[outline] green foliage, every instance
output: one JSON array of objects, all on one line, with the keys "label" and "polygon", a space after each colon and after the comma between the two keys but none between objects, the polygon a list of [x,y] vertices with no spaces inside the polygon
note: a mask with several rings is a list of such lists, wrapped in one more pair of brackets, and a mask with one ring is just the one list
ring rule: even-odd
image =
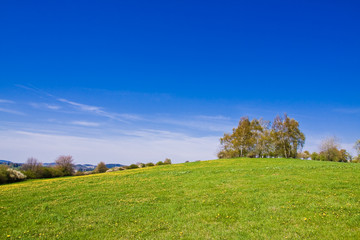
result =
[{"label": "green foliage", "polygon": [[232,134],[225,133],[223,138],[220,139],[221,149],[218,153],[218,158],[227,158],[242,157],[246,156],[251,157],[275,157],[280,156],[288,158],[293,158],[297,157],[297,151],[302,148],[305,142],[305,137],[299,128],[299,123],[295,120],[289,118],[285,113],[284,118],[277,116],[274,121],[270,130],[270,122],[260,119],[261,120],[253,119],[251,122],[248,117],[242,117],[239,122],[238,127],[233,129]]},{"label": "green foliage", "polygon": [[8,174],[7,172],[8,166],[0,164],[0,184],[3,184],[8,183]]},{"label": "green foliage", "polygon": [[328,138],[322,141],[320,148],[321,150],[320,155],[320,159],[324,161],[344,162],[348,162],[351,161],[351,155],[344,149],[338,149],[340,145],[337,141],[337,139],[333,137],[332,138]]},{"label": "green foliage", "polygon": [[42,163],[37,160],[36,158],[31,157],[27,159],[27,160],[21,167],[21,169],[27,177],[32,179],[39,178],[43,178],[43,168]]},{"label": "green foliage", "polygon": [[56,167],[51,167],[47,168],[48,172],[52,175],[50,176],[54,178],[59,177],[68,176],[67,174],[66,176],[62,168],[55,166]]},{"label": "green foliage", "polygon": [[75,172],[74,176],[82,176],[86,174],[82,171],[78,171],[76,172]]},{"label": "green foliage", "polygon": [[252,159],[242,158],[195,162],[158,167],[119,171],[108,174],[26,181],[20,184],[0,185],[0,239],[143,239],[333,239],[360,239],[359,223],[360,203],[360,165],[331,162],[305,161],[294,159]]},{"label": "green foliage", "polygon": [[103,173],[107,171],[109,169],[105,166],[107,165],[103,162],[100,162],[97,166],[94,171],[96,173]]},{"label": "green foliage", "polygon": [[284,118],[277,116],[274,120],[272,127],[271,134],[275,149],[276,156],[281,156],[287,158],[296,158],[298,149],[303,147],[305,142],[305,138],[304,134],[300,131],[299,127],[299,123],[295,120],[289,118],[285,113]]},{"label": "green foliage", "polygon": [[62,174],[62,176],[70,176],[74,174],[75,172],[75,167],[73,163],[74,160],[73,160],[72,156],[68,155],[67,156],[64,155],[60,156],[59,156],[55,162],[57,166],[53,167],[57,170],[55,171],[60,171]]},{"label": "green foliage", "polygon": [[320,160],[319,155],[317,152],[313,152],[311,155],[311,160]]},{"label": "green foliage", "polygon": [[128,169],[136,169],[140,167],[136,164],[130,164],[132,165],[128,166]]},{"label": "green foliage", "polygon": [[21,171],[28,177],[26,178],[32,179],[51,178],[60,177],[65,176],[63,172],[60,168],[56,167],[45,167],[41,166],[40,168],[36,169],[36,171],[31,170],[31,169],[25,171]]},{"label": "green foliage", "polygon": [[304,151],[302,154],[303,159],[309,159],[311,156],[312,155],[308,152],[310,151]]},{"label": "green foliage", "polygon": [[166,158],[163,163],[165,164],[163,165],[167,165],[172,164],[171,159],[167,158]]},{"label": "green foliage", "polygon": [[155,164],[158,165],[156,166],[163,165],[165,164],[161,161],[160,161]]},{"label": "green foliage", "polygon": [[0,165],[0,184],[11,183],[24,180],[26,179],[26,176],[22,173],[16,170],[12,169],[5,165]]},{"label": "green foliage", "polygon": [[28,179],[36,179],[41,178],[43,177],[38,177],[40,176],[31,170],[26,170],[21,172],[24,172],[22,173],[26,175]]},{"label": "green foliage", "polygon": [[151,162],[145,164],[146,167],[150,167],[155,166],[155,164]]}]

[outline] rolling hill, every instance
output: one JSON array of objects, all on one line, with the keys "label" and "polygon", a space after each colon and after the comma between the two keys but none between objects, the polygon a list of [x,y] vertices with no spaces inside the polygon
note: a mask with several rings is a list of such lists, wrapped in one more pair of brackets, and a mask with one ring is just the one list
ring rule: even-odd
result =
[{"label": "rolling hill", "polygon": [[310,161],[293,159],[224,159],[153,167],[93,175],[40,180],[33,180],[0,186],[0,239],[153,239],[360,239],[360,164]]}]

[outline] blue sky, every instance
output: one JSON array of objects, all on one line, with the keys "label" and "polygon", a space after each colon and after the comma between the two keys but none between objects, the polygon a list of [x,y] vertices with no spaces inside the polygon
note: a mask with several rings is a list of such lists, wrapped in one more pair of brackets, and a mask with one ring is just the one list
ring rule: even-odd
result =
[{"label": "blue sky", "polygon": [[72,154],[78,163],[96,163],[100,161],[126,163],[156,161],[169,157],[175,162],[214,158],[222,135],[235,127],[241,115],[272,120],[278,114],[287,113],[298,121],[307,138],[305,149],[316,151],[321,140],[328,136],[337,136],[348,151],[353,152],[352,145],[360,136],[360,68],[360,46],[359,17],[360,4],[355,1],[149,1],[4,1],[0,3],[0,31],[0,158],[21,162],[31,155],[44,162],[52,162],[59,154]]}]

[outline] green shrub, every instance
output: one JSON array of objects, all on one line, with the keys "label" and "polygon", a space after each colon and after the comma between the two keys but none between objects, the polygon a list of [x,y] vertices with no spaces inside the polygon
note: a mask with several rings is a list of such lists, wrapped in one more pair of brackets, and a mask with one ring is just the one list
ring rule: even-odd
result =
[{"label": "green shrub", "polygon": [[7,169],[9,180],[8,178],[8,182],[14,182],[21,181],[26,179],[26,176],[22,173],[19,171],[9,168],[10,169]]},{"label": "green shrub", "polygon": [[81,176],[85,175],[84,172],[81,171],[77,171],[77,173],[76,171],[74,175],[77,176]]},{"label": "green shrub", "polygon": [[155,164],[157,165],[163,165],[165,164],[161,161],[160,161]]},{"label": "green shrub", "polygon": [[51,167],[47,168],[49,172],[50,173],[52,178],[65,176],[65,175],[61,168],[60,168],[56,166],[55,167]]},{"label": "green shrub", "polygon": [[25,174],[26,175],[28,179],[34,179],[39,178],[35,173],[34,171],[30,170],[25,170],[27,171],[22,171],[24,175]]},{"label": "green shrub", "polygon": [[164,162],[165,165],[171,164],[172,163],[171,160],[172,159],[166,158]]},{"label": "green shrub", "polygon": [[4,184],[8,182],[8,176],[7,172],[8,166],[4,165],[0,165],[0,184]]},{"label": "green shrub", "polygon": [[128,169],[134,169],[139,168],[139,166],[135,164],[130,164],[132,165],[128,166]]},{"label": "green shrub", "polygon": [[311,160],[321,160],[319,158],[319,154],[315,152],[314,151],[311,155]]},{"label": "green shrub", "polygon": [[25,180],[26,178],[26,177],[22,172],[12,169],[7,166],[3,165],[0,165],[0,184],[10,183]]},{"label": "green shrub", "polygon": [[146,167],[150,167],[155,166],[155,164],[151,162],[145,164]]},{"label": "green shrub", "polygon": [[109,169],[105,166],[107,165],[103,162],[100,162],[97,166],[94,171],[96,173],[103,173],[107,171]]},{"label": "green shrub", "polygon": [[352,160],[351,162],[356,163],[360,163],[360,155],[359,155],[353,159]]},{"label": "green shrub", "polygon": [[56,170],[51,167],[43,167],[42,170],[42,178],[51,178],[56,177],[56,175],[60,174],[60,172],[58,173],[57,174]]}]

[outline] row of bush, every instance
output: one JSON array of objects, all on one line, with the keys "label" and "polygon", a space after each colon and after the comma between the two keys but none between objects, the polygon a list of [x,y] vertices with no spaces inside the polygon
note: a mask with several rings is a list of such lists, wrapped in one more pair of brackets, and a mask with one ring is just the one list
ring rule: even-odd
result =
[{"label": "row of bush", "polygon": [[107,168],[105,163],[104,162],[100,162],[94,170],[95,171],[85,171],[83,172],[79,171],[75,173],[76,176],[94,174],[98,173],[111,172],[125,170],[129,169],[133,169],[149,167],[172,164],[171,160],[167,158],[165,161],[160,161],[155,164],[151,162],[144,164],[146,163],[142,163],[132,164],[128,166],[118,167],[110,168],[112,169]]},{"label": "row of bush", "polygon": [[340,145],[337,138],[333,137],[331,137],[322,141],[320,147],[320,152],[314,152],[310,154],[308,151],[303,151],[305,152],[298,153],[298,158],[315,160],[322,161],[346,162],[351,162],[356,163],[360,162],[360,140],[355,143],[354,149],[358,152],[358,156],[353,156],[348,152],[344,149],[340,149]]},{"label": "row of bush", "polygon": [[140,168],[147,167],[151,167],[157,165],[164,165],[171,164],[171,160],[167,158],[164,162],[160,161],[155,164],[150,162],[145,164],[143,163],[132,164],[128,166],[116,167],[109,169],[104,162],[100,162],[97,166],[93,171],[76,171],[73,162],[72,156],[61,156],[56,159],[54,166],[49,167],[45,166],[35,158],[32,157],[27,159],[26,163],[22,165],[16,170],[6,165],[0,165],[0,184],[10,183],[20,181],[27,179],[53,178],[67,176],[76,176],[92,174],[108,172],[130,169]]}]

